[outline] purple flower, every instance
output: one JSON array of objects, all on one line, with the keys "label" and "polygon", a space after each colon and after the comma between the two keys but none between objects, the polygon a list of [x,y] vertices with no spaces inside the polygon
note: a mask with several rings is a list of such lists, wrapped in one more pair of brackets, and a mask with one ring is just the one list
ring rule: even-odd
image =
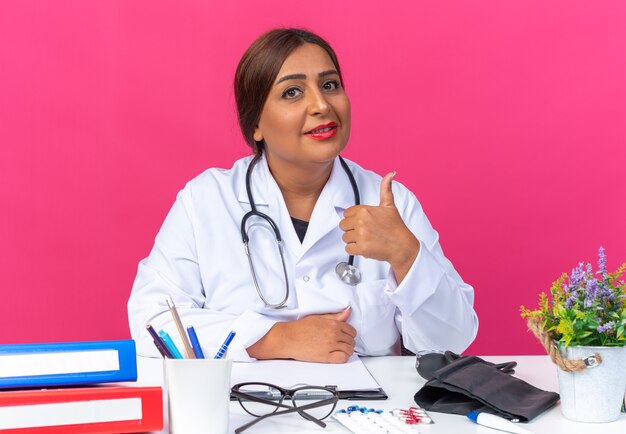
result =
[{"label": "purple flower", "polygon": [[594,300],[595,300],[598,290],[597,285],[597,281],[596,279],[592,277],[587,282],[585,293],[586,300],[585,303],[585,307],[590,307]]},{"label": "purple flower", "polygon": [[606,264],[606,260],[605,251],[603,247],[599,247],[599,258],[598,262],[599,270],[598,272],[604,277],[607,273]]},{"label": "purple flower", "polygon": [[597,296],[603,299],[608,300],[613,300],[615,296],[615,295],[612,289],[609,285],[602,281],[600,281],[598,285],[598,287]]},{"label": "purple flower", "polygon": [[569,287],[572,289],[578,287],[583,280],[583,279],[585,275],[584,270],[584,265],[581,261],[577,268],[572,269],[571,275],[570,278],[570,283]]},{"label": "purple flower", "polygon": [[597,327],[597,332],[600,333],[605,333],[608,331],[609,331],[615,327],[615,322],[611,321]]}]

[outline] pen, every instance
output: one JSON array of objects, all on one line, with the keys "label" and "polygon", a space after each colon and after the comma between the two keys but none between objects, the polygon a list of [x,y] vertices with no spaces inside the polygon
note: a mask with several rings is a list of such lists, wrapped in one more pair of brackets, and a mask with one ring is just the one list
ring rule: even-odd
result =
[{"label": "pen", "polygon": [[159,333],[160,336],[163,340],[165,344],[170,351],[173,355],[173,358],[179,359],[183,358],[181,353],[179,351],[171,338],[167,332],[161,330]]},{"label": "pen", "polygon": [[193,326],[190,326],[186,328],[190,339],[193,350],[197,359],[204,359],[204,355],[197,337],[195,330]]},{"label": "pen", "polygon": [[166,353],[163,346],[162,348],[159,344],[158,345],[156,340],[153,340],[153,342],[157,348],[157,349],[163,358],[168,358]]},{"label": "pen", "polygon": [[[185,332],[177,310],[175,305],[173,301],[170,296],[170,300],[165,299],[167,303],[177,328],[181,337],[182,342],[188,357],[191,358],[196,358],[193,352],[186,333]],[[169,304],[171,299],[171,305]]]},{"label": "pen", "polygon": [[237,332],[231,331],[223,344],[219,350],[214,357],[214,359],[221,359],[224,355],[226,352],[236,333]]},{"label": "pen", "polygon": [[171,352],[161,338],[150,324],[146,324],[146,328],[152,337],[155,345],[163,357],[170,358],[175,358]]},{"label": "pen", "polygon": [[532,434],[532,432],[523,428],[518,425],[513,423],[506,419],[492,414],[479,412],[472,412],[467,414],[467,417],[472,421],[478,424],[502,431],[519,434]]}]

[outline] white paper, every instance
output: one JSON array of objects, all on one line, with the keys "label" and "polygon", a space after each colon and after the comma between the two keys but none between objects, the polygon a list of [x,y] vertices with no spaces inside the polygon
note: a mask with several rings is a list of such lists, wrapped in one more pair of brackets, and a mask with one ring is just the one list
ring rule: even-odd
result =
[{"label": "white paper", "polygon": [[264,382],[287,388],[303,385],[326,386],[337,386],[339,391],[359,391],[378,390],[380,387],[358,356],[353,355],[346,364],[335,364],[315,363],[287,360],[265,360],[248,363],[242,362],[233,363],[231,379],[231,385],[244,382]]},{"label": "white paper", "polygon": [[30,376],[110,371],[120,370],[118,350],[94,350],[92,351],[73,351],[30,353],[10,354],[0,356],[0,377],[6,378]]},{"label": "white paper", "polygon": [[141,398],[122,398],[120,399],[98,400],[74,402],[27,405],[20,405],[0,407],[0,429],[8,429],[29,428],[53,426],[133,420],[142,420]]}]

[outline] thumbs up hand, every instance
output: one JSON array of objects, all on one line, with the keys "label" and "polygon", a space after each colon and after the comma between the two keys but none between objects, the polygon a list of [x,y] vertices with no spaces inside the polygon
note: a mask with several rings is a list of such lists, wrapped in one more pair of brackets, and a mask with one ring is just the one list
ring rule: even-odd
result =
[{"label": "thumbs up hand", "polygon": [[381,181],[380,192],[380,201],[379,206],[383,207],[393,207],[395,210],[395,204],[394,197],[392,189],[392,181],[396,174],[396,171],[388,173]]},{"label": "thumbs up hand", "polygon": [[344,231],[342,238],[346,245],[345,251],[351,255],[360,256],[389,262],[394,272],[397,282],[401,282],[408,272],[418,254],[420,246],[417,239],[404,223],[396,207],[392,190],[392,181],[396,173],[391,171],[381,181],[379,206],[358,205],[348,208],[344,213],[344,219],[339,223],[339,227]]}]

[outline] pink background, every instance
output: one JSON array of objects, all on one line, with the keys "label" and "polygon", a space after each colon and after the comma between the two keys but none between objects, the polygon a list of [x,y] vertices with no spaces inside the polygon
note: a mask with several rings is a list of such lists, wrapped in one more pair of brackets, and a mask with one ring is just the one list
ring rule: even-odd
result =
[{"label": "pink background", "polygon": [[255,37],[273,25],[306,26],[328,38],[339,54],[353,108],[353,131],[345,156],[380,173],[397,170],[397,178],[415,192],[441,237],[442,247],[466,281],[474,286],[481,329],[469,352],[480,354],[542,353],[517,312],[521,303],[535,305],[539,292],[580,260],[595,263],[598,246],[605,246],[611,271],[626,258],[626,204],[623,187],[626,172],[626,3],[620,0],[593,2],[587,0],[395,1],[320,1],[299,6],[294,1],[155,1],[18,0],[0,2],[0,343],[128,338],[126,303],[139,260],[148,254],[156,234],[179,189],[208,166],[230,167],[234,160],[248,153],[236,124],[232,82],[237,60]]}]

